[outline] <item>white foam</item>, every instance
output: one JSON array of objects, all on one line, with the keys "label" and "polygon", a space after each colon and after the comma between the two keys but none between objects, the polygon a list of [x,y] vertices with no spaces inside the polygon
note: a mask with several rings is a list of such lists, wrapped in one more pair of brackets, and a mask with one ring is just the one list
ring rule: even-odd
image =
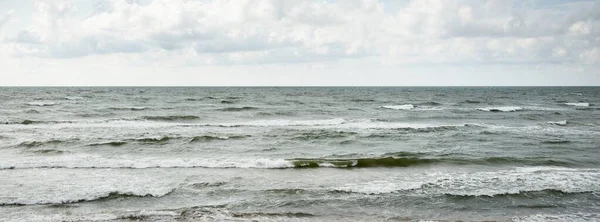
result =
[{"label": "white foam", "polygon": [[572,106],[584,107],[588,107],[591,105],[588,103],[565,103],[565,105]]},{"label": "white foam", "polygon": [[262,127],[275,126],[313,126],[334,125],[338,125],[342,124],[347,121],[342,118],[334,118],[336,119],[313,120],[283,120],[285,119],[278,120],[266,120],[254,121],[235,123],[231,123],[209,124],[205,124],[208,126],[223,126],[227,127],[240,126],[258,126]]},{"label": "white foam", "polygon": [[479,172],[468,174],[464,174],[450,175],[445,178],[439,178],[433,185],[426,189],[429,192],[456,195],[483,196],[490,196],[504,194],[517,194],[523,192],[549,190],[557,190],[569,193],[600,191],[600,170],[596,169],[576,169],[557,167],[523,167],[510,170],[506,170],[491,172]]},{"label": "white foam", "polygon": [[82,100],[83,98],[84,97],[74,96],[66,96],[68,97],[63,97],[67,100]]},{"label": "white foam", "polygon": [[48,102],[40,101],[36,101],[34,102],[30,102],[26,103],[27,105],[34,106],[49,106],[56,105],[59,103],[53,102]]},{"label": "white foam", "polygon": [[547,122],[549,124],[563,126],[567,125],[567,121],[565,120],[561,121],[551,122],[553,121]]},{"label": "white foam", "polygon": [[575,214],[537,214],[511,218],[511,221],[520,222],[535,222],[556,221],[568,221],[573,222],[596,221],[600,220],[600,214],[583,214],[577,213]]},{"label": "white foam", "polygon": [[14,158],[7,155],[5,158],[0,158],[0,169],[20,169],[43,168],[133,168],[137,169],[150,168],[245,168],[287,168],[294,167],[293,163],[287,160],[283,159],[253,158],[240,159],[228,158],[180,158],[150,157],[142,158],[131,156],[120,156],[117,158],[108,158],[96,155],[73,154],[69,155],[40,157],[26,157]]},{"label": "white foam", "polygon": [[477,110],[482,111],[493,112],[491,111],[508,112],[512,112],[519,111],[523,110],[523,108],[515,106],[507,106],[505,107],[492,107],[478,108]]},{"label": "white foam", "polygon": [[407,110],[414,109],[415,107],[414,105],[410,104],[405,104],[403,105],[395,105],[381,106],[381,108],[389,109],[400,110]]},{"label": "white foam", "polygon": [[126,195],[145,196],[150,195],[156,197],[164,196],[170,193],[179,186],[179,182],[174,176],[168,175],[162,175],[161,179],[150,177],[140,176],[136,176],[134,172],[124,174],[115,172],[111,170],[102,170],[91,173],[66,173],[62,174],[58,173],[41,173],[36,170],[27,170],[16,173],[9,171],[0,171],[0,175],[7,180],[0,183],[5,189],[0,189],[0,204],[23,204],[27,205],[40,204],[55,204],[95,200],[103,198],[115,193]]}]

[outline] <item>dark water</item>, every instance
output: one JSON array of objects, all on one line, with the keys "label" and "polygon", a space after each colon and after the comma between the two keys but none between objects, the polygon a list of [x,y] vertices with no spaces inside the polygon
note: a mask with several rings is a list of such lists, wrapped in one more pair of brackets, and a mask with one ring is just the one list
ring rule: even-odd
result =
[{"label": "dark water", "polygon": [[84,221],[95,220],[202,221],[208,220],[227,221],[265,220],[282,221],[387,221],[436,220],[549,221],[600,221],[600,88],[546,88],[0,88],[0,221]]}]

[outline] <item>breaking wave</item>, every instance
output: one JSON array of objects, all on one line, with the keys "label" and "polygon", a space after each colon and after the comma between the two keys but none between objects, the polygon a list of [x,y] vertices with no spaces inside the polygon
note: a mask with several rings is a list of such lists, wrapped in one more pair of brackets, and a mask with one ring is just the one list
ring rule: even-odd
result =
[{"label": "breaking wave", "polygon": [[190,115],[172,115],[168,116],[143,116],[142,118],[147,120],[160,121],[171,121],[190,120],[198,119],[201,117]]},{"label": "breaking wave", "polygon": [[506,107],[492,107],[478,108],[476,109],[480,111],[493,112],[511,112],[522,111],[523,109],[524,108],[513,106],[508,106]]},{"label": "breaking wave", "polygon": [[584,107],[588,107],[591,105],[588,103],[564,103],[565,105],[570,106]]},{"label": "breaking wave", "polygon": [[27,105],[34,106],[38,106],[42,107],[47,106],[52,106],[60,104],[55,102],[49,102],[37,101],[35,102],[29,102],[25,104]]},{"label": "breaking wave", "polygon": [[192,138],[190,142],[206,142],[224,140],[237,139],[241,139],[246,138],[251,136],[249,135],[232,135],[226,136],[208,135],[205,135],[201,136],[197,136]]},{"label": "breaking wave", "polygon": [[226,108],[218,109],[220,111],[233,112],[240,111],[255,110],[259,108],[253,107],[230,107]]},{"label": "breaking wave", "polygon": [[385,167],[409,167],[433,165],[505,165],[540,166],[578,166],[578,164],[563,160],[547,158],[531,158],[497,157],[480,158],[420,157],[418,153],[413,156],[403,153],[379,157],[357,158],[310,158],[276,159],[259,158],[255,159],[214,158],[210,159],[184,159],[180,158],[172,159],[142,158],[133,159],[125,157],[117,159],[109,159],[93,156],[73,156],[67,155],[55,156],[50,159],[37,159],[33,161],[6,161],[0,164],[0,169],[61,168],[129,168],[133,169],[156,168],[257,168],[274,169],[297,168],[316,168],[320,167],[331,168],[362,168]]},{"label": "breaking wave", "polygon": [[114,110],[119,110],[126,111],[124,110],[135,111],[139,111],[149,109],[146,107],[110,107],[107,109]]},{"label": "breaking wave", "polygon": [[30,200],[12,201],[0,202],[0,206],[13,206],[36,205],[64,204],[69,204],[86,202],[107,200],[112,199],[122,198],[137,197],[152,197],[156,198],[165,196],[173,192],[174,188],[165,192],[151,192],[147,193],[133,192],[129,192],[115,191],[103,193],[91,194],[90,196],[78,199],[52,200],[40,200],[36,201],[34,200]]},{"label": "breaking wave", "polygon": [[415,107],[414,105],[410,104],[405,104],[403,105],[394,105],[382,106],[380,107],[386,109],[403,110],[407,110],[414,109]]}]

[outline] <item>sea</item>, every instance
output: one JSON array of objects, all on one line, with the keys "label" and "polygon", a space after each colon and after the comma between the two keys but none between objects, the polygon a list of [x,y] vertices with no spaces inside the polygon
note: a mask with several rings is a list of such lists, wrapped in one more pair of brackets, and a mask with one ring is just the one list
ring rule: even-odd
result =
[{"label": "sea", "polygon": [[0,92],[0,221],[600,221],[600,87],[113,87],[1,87]]}]

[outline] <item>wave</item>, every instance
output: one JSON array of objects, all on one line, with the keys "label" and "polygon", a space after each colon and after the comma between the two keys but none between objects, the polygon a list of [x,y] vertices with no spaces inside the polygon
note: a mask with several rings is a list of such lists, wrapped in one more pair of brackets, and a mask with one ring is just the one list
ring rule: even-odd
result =
[{"label": "wave", "polygon": [[567,140],[546,140],[548,141],[543,141],[540,143],[547,144],[564,144],[571,143],[571,141]]},{"label": "wave", "polygon": [[[561,159],[541,157],[527,157],[523,158],[511,157],[498,157],[476,158],[455,157],[447,155],[443,156],[426,156],[420,152],[414,154],[402,152],[385,154],[380,156],[372,157],[338,158],[300,158],[280,159],[258,158],[184,158],[150,157],[143,158],[130,156],[123,156],[107,158],[101,156],[86,154],[75,154],[47,157],[23,158],[12,160],[7,160],[0,163],[0,169],[23,169],[46,168],[127,168],[133,169],[154,168],[257,168],[274,169],[297,168],[316,168],[320,167],[341,168],[407,167],[439,165],[487,165],[502,166],[510,165],[517,166],[550,166],[577,167],[586,163],[575,162],[565,159]],[[162,143],[159,139],[151,141],[151,143]]]},{"label": "wave", "polygon": [[492,107],[478,108],[476,109],[480,111],[493,112],[511,112],[522,111],[523,109],[524,108],[513,106],[508,106],[506,107]]},{"label": "wave", "polygon": [[172,139],[174,139],[174,138],[167,136],[162,136],[164,137],[156,138],[142,138],[136,139],[134,140],[138,142],[149,143],[163,143],[167,142]]},{"label": "wave", "polygon": [[122,198],[139,197],[141,198],[146,197],[151,197],[156,198],[165,196],[175,191],[175,189],[171,189],[166,192],[151,192],[147,193],[131,192],[114,191],[102,193],[93,194],[88,197],[75,199],[57,200],[58,201],[46,200],[37,201],[33,200],[10,201],[4,202],[0,202],[0,206],[14,206],[37,205],[47,205],[66,204],[70,204],[86,202],[98,201],[114,199]]},{"label": "wave", "polygon": [[503,170],[468,172],[453,171],[431,172],[415,172],[416,179],[410,179],[410,174],[402,178],[387,178],[376,180],[344,184],[334,189],[339,192],[367,194],[381,194],[400,193],[404,194],[449,197],[453,198],[496,197],[524,195],[530,195],[536,192],[550,192],[545,195],[565,195],[595,193],[599,192],[600,171],[596,169],[579,169],[559,167],[535,166],[533,167],[519,167]]},{"label": "wave", "polygon": [[589,111],[600,110],[600,107],[577,107],[576,110]]},{"label": "wave", "polygon": [[562,120],[564,121],[559,121],[553,122],[551,121],[546,123],[553,125],[564,126],[566,126],[568,122],[566,121],[568,120]]},{"label": "wave", "polygon": [[253,107],[230,107],[226,108],[218,109],[218,111],[234,112],[238,111],[255,110],[259,108]]},{"label": "wave", "polygon": [[588,103],[564,103],[565,105],[570,106],[584,107],[588,107],[591,105]]},{"label": "wave", "polygon": [[158,121],[172,121],[187,120],[191,120],[198,119],[201,117],[190,115],[171,115],[169,116],[143,116],[142,118],[147,120]]},{"label": "wave", "polygon": [[205,124],[201,126],[230,127],[242,127],[246,126],[251,127],[262,127],[285,126],[317,126],[334,125],[338,125],[342,124],[346,122],[346,120],[342,118],[335,119],[315,120],[288,120],[284,119],[274,120],[264,120],[252,121],[240,123],[233,123],[211,124]]},{"label": "wave", "polygon": [[224,140],[237,139],[241,139],[246,138],[251,136],[249,135],[233,135],[225,136],[207,135],[202,135],[204,136],[199,136],[193,137],[191,141],[189,142],[208,142],[217,140]]},{"label": "wave", "polygon": [[464,103],[473,104],[477,104],[481,103],[481,101],[473,100],[465,100]]},{"label": "wave", "polygon": [[263,219],[276,217],[275,218],[281,217],[286,218],[299,218],[314,217],[315,215],[307,213],[297,212],[293,212],[275,213],[255,212],[253,213],[232,213],[232,217],[235,218],[261,218]]},{"label": "wave", "polygon": [[349,101],[353,102],[364,103],[376,102],[376,100],[372,99],[352,99]]},{"label": "wave", "polygon": [[66,100],[80,100],[84,99],[83,97],[73,96],[68,96],[63,98]]},{"label": "wave", "polygon": [[32,120],[27,119],[20,121],[6,122],[0,123],[3,124],[8,125],[17,124],[24,125],[43,124],[53,124],[70,123],[74,123],[74,121],[46,121]]},{"label": "wave", "polygon": [[310,141],[314,140],[327,139],[344,138],[350,136],[356,135],[359,134],[355,132],[343,131],[319,130],[314,130],[316,131],[303,132],[298,134],[292,137],[294,138],[291,139],[297,140]]},{"label": "wave", "polygon": [[123,110],[136,111],[140,111],[148,109],[147,107],[110,107],[107,109],[114,110]]},{"label": "wave", "polygon": [[52,106],[60,104],[55,102],[49,102],[37,101],[35,102],[29,102],[25,104],[27,105],[34,106],[38,106],[42,107],[47,106]]},{"label": "wave", "polygon": [[427,101],[429,102],[423,102],[418,104],[418,105],[433,106],[438,106],[443,105],[442,103],[431,101]]},{"label": "wave", "polygon": [[49,145],[55,145],[65,143],[69,142],[68,141],[53,139],[52,140],[42,141],[29,141],[20,143],[18,146],[22,147],[26,147],[29,148],[42,146]]},{"label": "wave", "polygon": [[403,105],[394,105],[382,106],[380,107],[386,109],[403,110],[407,110],[414,109],[415,107],[414,105],[410,104],[405,104]]},{"label": "wave", "polygon": [[537,198],[549,196],[561,196],[575,194],[579,194],[592,193],[592,191],[566,191],[558,189],[544,189],[540,190],[534,190],[520,191],[520,190],[513,192],[497,193],[493,193],[488,195],[484,194],[444,194],[445,196],[453,198],[478,198],[485,197],[489,198],[498,197],[523,198]]},{"label": "wave", "polygon": [[293,159],[289,160],[293,164],[295,168],[335,167],[338,168],[355,168],[378,167],[410,167],[414,166],[438,164],[461,165],[488,165],[492,164],[497,165],[508,165],[512,164],[535,165],[566,166],[572,165],[568,162],[544,158],[523,158],[505,157],[471,158],[430,158],[408,157],[380,157],[378,158],[337,159]]},{"label": "wave", "polygon": [[40,149],[42,150],[37,150],[33,151],[33,153],[46,154],[61,154],[65,152],[61,150],[49,149]]},{"label": "wave", "polygon": [[121,141],[113,141],[109,142],[97,143],[89,144],[89,146],[122,146],[126,144],[127,144],[127,142]]}]

